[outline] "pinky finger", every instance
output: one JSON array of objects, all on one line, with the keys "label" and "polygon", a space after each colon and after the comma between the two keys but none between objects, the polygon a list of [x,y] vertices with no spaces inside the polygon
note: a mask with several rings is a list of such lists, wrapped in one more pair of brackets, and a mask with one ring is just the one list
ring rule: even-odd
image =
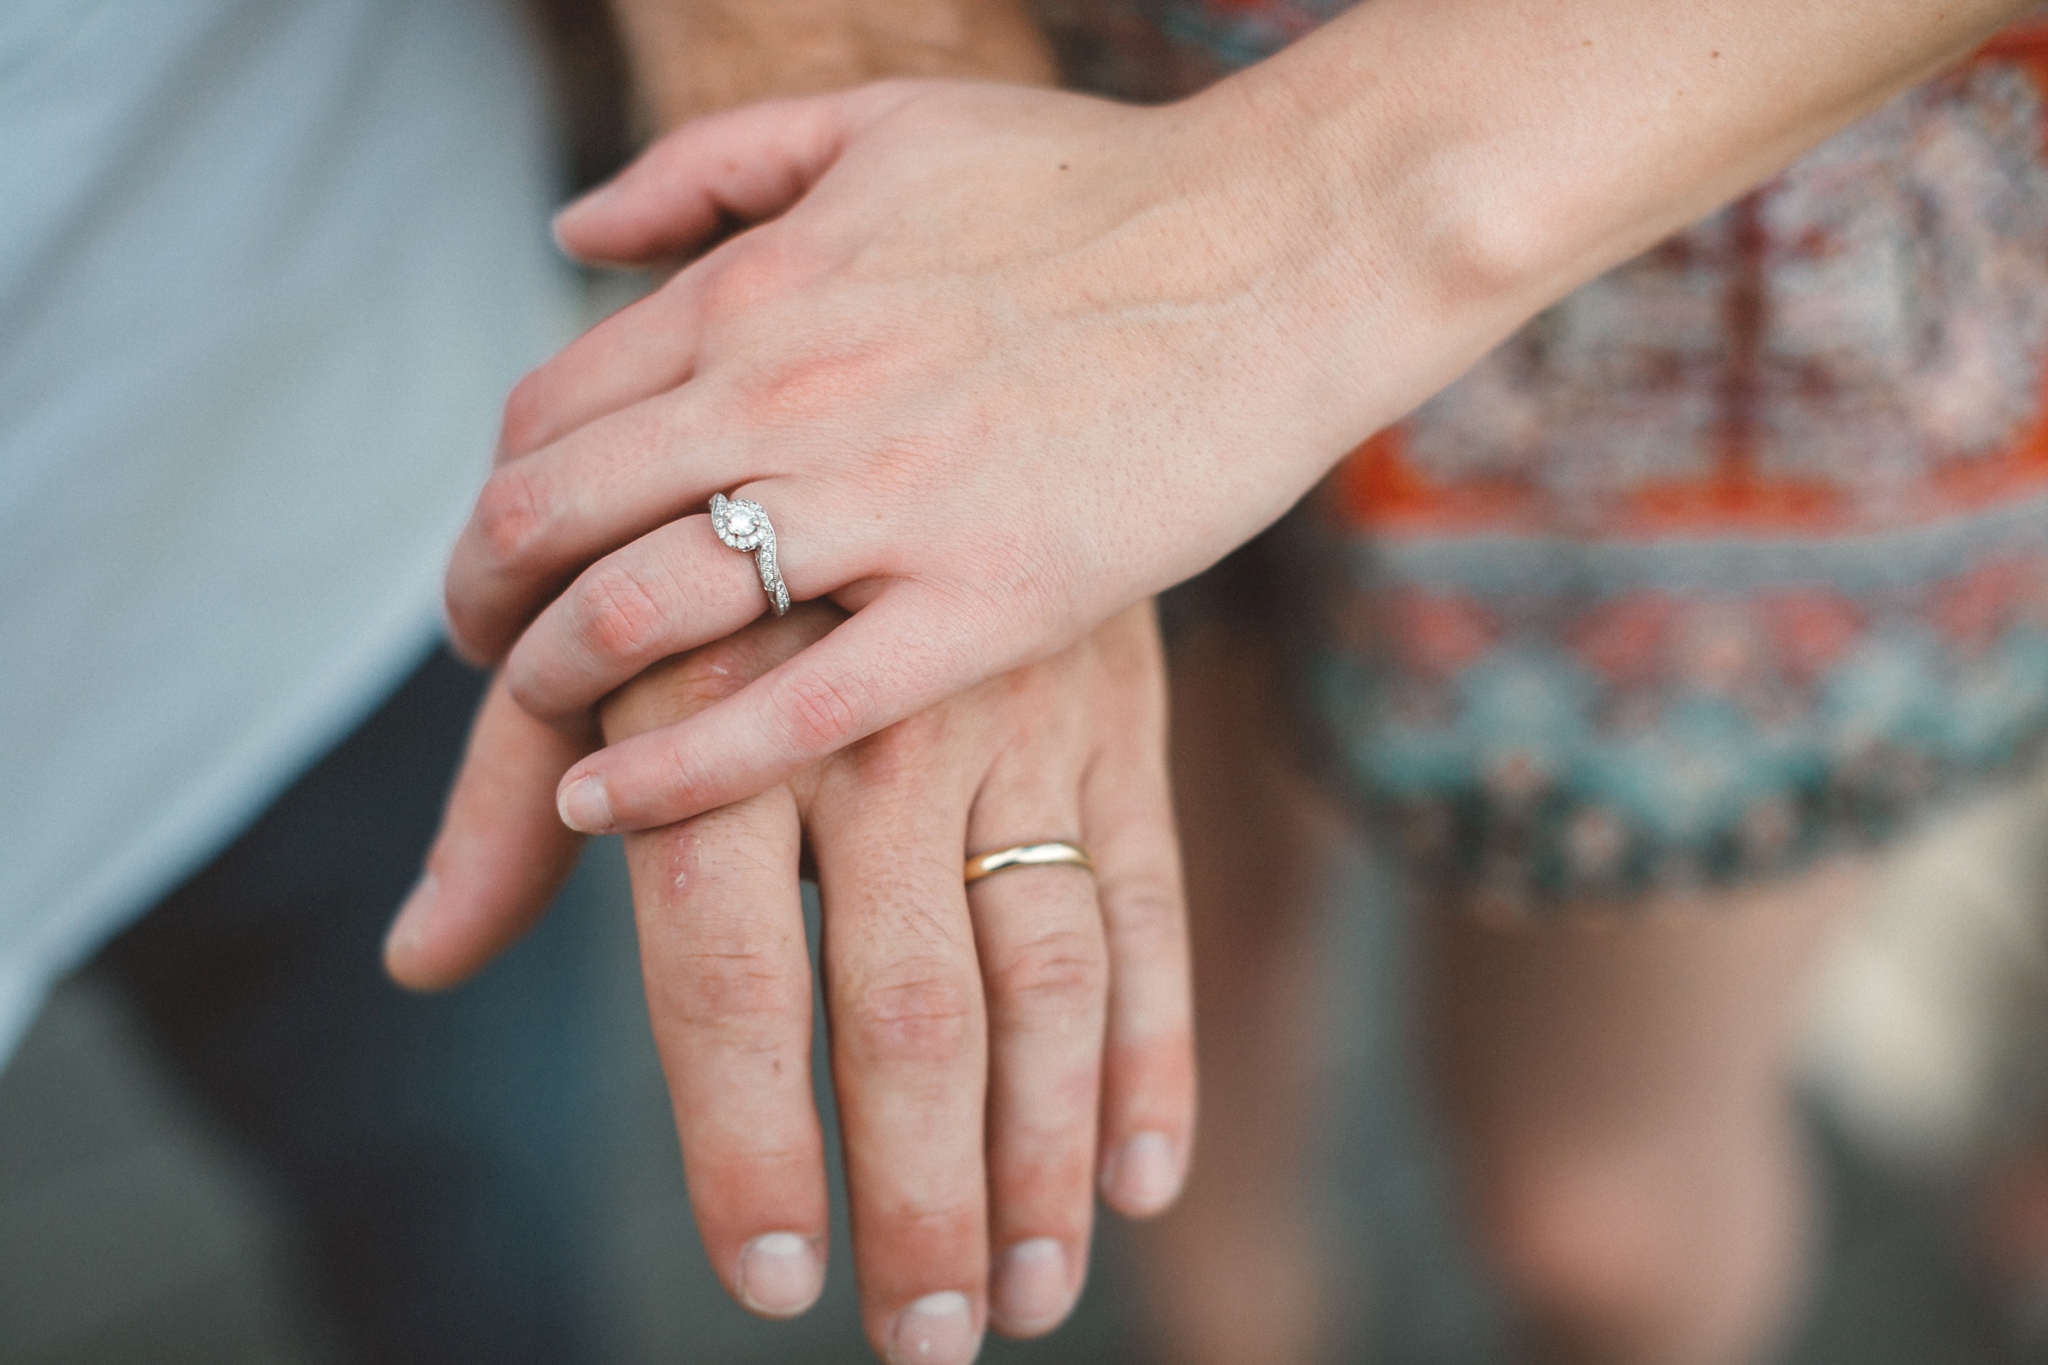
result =
[{"label": "pinky finger", "polygon": [[1084,820],[1094,859],[1109,951],[1111,982],[1104,1070],[1099,1182],[1105,1204],[1128,1217],[1149,1217],[1172,1204],[1185,1182],[1192,1154],[1196,1101],[1191,965],[1185,900],[1166,758],[1166,711],[1157,635],[1148,604],[1126,616],[1122,633],[1132,655],[1111,664],[1151,674],[1156,686],[1136,690],[1132,713],[1106,729],[1112,746],[1097,760],[1084,788]]}]

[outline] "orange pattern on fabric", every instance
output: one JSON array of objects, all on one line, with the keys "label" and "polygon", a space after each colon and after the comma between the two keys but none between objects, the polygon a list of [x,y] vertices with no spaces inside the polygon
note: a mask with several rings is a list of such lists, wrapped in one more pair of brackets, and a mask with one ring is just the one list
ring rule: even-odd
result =
[{"label": "orange pattern on fabric", "polygon": [[[1873,530],[1843,480],[1766,472],[1757,458],[1759,358],[1772,309],[1772,272],[1840,249],[1823,233],[1808,231],[1791,240],[1774,240],[1763,211],[1778,187],[1774,182],[1728,208],[1720,237],[1706,244],[1684,233],[1642,258],[1682,269],[1710,269],[1719,281],[1720,372],[1711,384],[1713,458],[1690,478],[1642,478],[1586,525],[1560,528],[1555,503],[1538,488],[1529,470],[1476,469],[1438,475],[1412,456],[1413,417],[1368,439],[1340,464],[1325,489],[1325,505],[1343,528],[1375,534],[1440,538],[1474,535],[1565,534],[1578,538],[1641,541],[1676,536],[1772,535],[1820,538]],[[1905,525],[1967,514],[2048,490],[2048,362],[2036,374],[2033,418],[1990,451],[1942,456],[1931,451],[1918,483],[1919,499]],[[1987,45],[1969,67],[1989,63],[2025,73],[2037,99],[2048,96],[2048,20],[2011,29]],[[1673,388],[1699,384],[1697,378],[1674,378]]]}]

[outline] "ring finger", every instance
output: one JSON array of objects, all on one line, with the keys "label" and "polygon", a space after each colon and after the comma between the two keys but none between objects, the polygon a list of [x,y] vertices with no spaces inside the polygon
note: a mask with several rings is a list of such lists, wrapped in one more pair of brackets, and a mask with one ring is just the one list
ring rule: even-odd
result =
[{"label": "ring finger", "polygon": [[[729,635],[758,617],[769,605],[754,553],[733,550],[719,540],[708,515],[691,515],[658,527],[588,567],[528,627],[510,653],[504,671],[510,692],[528,712],[545,720],[577,715],[657,661]],[[822,595],[834,582],[832,564],[809,552],[800,556],[783,579],[797,601]],[[816,521],[797,500],[784,498],[775,530],[794,529],[796,542],[815,552],[809,533]],[[778,542],[778,570],[784,559]]]},{"label": "ring finger", "polygon": [[[1086,867],[1011,866],[971,883],[968,893],[988,1001],[990,1073],[988,1150],[991,1236],[990,1308],[993,1325],[1009,1336],[1033,1336],[1054,1328],[1069,1312],[1084,1280],[1092,1214],[1097,1117],[1108,982],[1107,949],[1093,879]],[[971,819],[968,846],[977,853],[1051,839],[1078,839],[1077,773],[1063,783],[1033,767],[1029,750],[1012,754],[984,788]]]},{"label": "ring finger", "polygon": [[[856,1262],[869,1338],[891,1365],[966,1365],[978,1351],[985,1315],[987,1235],[983,1137],[986,1054],[985,1017],[957,851],[964,836],[967,784],[944,782],[929,770],[930,746],[902,745],[903,729],[878,735],[836,763],[806,814],[821,880],[825,977]],[[905,773],[902,784],[871,781],[883,769]]]}]

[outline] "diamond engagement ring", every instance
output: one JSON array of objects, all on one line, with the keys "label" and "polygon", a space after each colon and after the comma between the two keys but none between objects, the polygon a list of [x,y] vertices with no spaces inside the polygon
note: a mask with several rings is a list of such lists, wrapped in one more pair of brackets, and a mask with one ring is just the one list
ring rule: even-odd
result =
[{"label": "diamond engagement ring", "polygon": [[728,499],[722,494],[714,494],[709,506],[715,532],[723,543],[736,550],[753,553],[762,585],[777,616],[787,613],[791,600],[778,568],[776,536],[765,510],[759,503],[744,499]]}]

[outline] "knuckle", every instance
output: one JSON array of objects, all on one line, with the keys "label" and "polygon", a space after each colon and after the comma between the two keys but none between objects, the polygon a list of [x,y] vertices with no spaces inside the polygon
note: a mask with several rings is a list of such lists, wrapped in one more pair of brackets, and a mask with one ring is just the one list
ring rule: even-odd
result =
[{"label": "knuckle", "polygon": [[807,1019],[810,1007],[808,982],[797,982],[794,975],[761,946],[729,945],[690,953],[680,958],[673,986],[678,1016],[693,1026],[725,1034],[756,1036],[766,1045],[780,1045],[783,1025],[800,1014]]},{"label": "knuckle", "polygon": [[658,589],[633,568],[622,565],[605,565],[591,571],[579,593],[578,612],[582,637],[593,652],[611,659],[639,660],[659,653],[668,615]]},{"label": "knuckle", "polygon": [[1186,935],[1185,901],[1177,879],[1158,873],[1141,873],[1103,879],[1099,890],[1111,938],[1123,949],[1144,955],[1178,947]]},{"label": "knuckle", "polygon": [[702,286],[700,308],[711,320],[743,316],[756,308],[785,286],[789,274],[781,254],[764,242],[750,243],[747,249],[730,253],[708,275]]},{"label": "knuckle", "polygon": [[841,776],[853,790],[901,792],[928,787],[932,778],[935,753],[944,746],[945,724],[939,708],[933,708],[871,734],[846,750],[849,761],[843,768]]},{"label": "knuckle", "polygon": [[790,674],[780,692],[792,746],[803,755],[836,751],[858,735],[865,710],[860,687],[850,676],[830,677],[811,669]]},{"label": "knuckle", "polygon": [[952,1182],[913,1180],[895,1189],[873,1191],[870,1196],[876,1207],[878,1223],[886,1227],[886,1238],[893,1257],[912,1265],[925,1265],[946,1274],[959,1264],[964,1251],[985,1239],[978,1189],[961,1189]]},{"label": "knuckle", "polygon": [[818,241],[782,222],[733,239],[702,263],[692,288],[694,307],[705,322],[715,325],[754,321],[829,266],[830,256]]},{"label": "knuckle", "polygon": [[[1034,1115],[1025,1115],[1007,1132],[999,1134],[991,1158],[991,1180],[998,1202],[1012,1209],[1031,1211],[1032,1220],[1047,1232],[1065,1231],[1076,1238],[1086,1238],[1093,1194],[1095,1114],[1081,1109],[1065,1116],[1069,1122],[1057,1127]],[[1092,1088],[1086,1097],[1094,1099]]]},{"label": "knuckle", "polygon": [[451,583],[444,590],[444,612],[449,624],[451,638],[458,650],[474,662],[492,658],[500,642],[497,632],[497,622],[492,614]]},{"label": "knuckle", "polygon": [[486,481],[478,497],[473,517],[476,533],[487,555],[498,565],[517,565],[531,557],[545,530],[547,521],[547,500],[534,475],[514,465],[494,472]]},{"label": "knuckle", "polygon": [[1108,983],[1107,965],[1099,940],[1079,930],[1065,929],[1044,934],[1018,945],[990,967],[992,1002],[1006,1014],[1066,1021],[1103,1001]]},{"label": "knuckle", "polygon": [[897,1059],[926,1064],[954,1061],[966,1056],[974,1041],[976,1010],[972,985],[955,975],[937,969],[871,985],[855,999],[844,1024],[851,1044],[865,1057]]},{"label": "knuckle", "polygon": [[693,714],[736,693],[762,671],[748,640],[728,637],[679,657],[671,675],[675,698],[688,714]]},{"label": "knuckle", "polygon": [[[757,919],[746,908],[724,909],[704,904],[697,891],[686,891],[687,900],[674,904],[656,900],[641,907],[641,936],[650,964],[658,960],[661,970],[646,972],[650,998],[658,995],[669,1013],[695,1027],[763,1036],[772,1022],[782,1034],[788,1021],[799,1018],[807,1027],[811,1011],[809,975],[801,955],[775,926]],[[643,838],[640,855],[648,860],[645,869],[673,888],[715,889],[718,875],[732,856],[730,841],[700,821],[685,821]]]}]

